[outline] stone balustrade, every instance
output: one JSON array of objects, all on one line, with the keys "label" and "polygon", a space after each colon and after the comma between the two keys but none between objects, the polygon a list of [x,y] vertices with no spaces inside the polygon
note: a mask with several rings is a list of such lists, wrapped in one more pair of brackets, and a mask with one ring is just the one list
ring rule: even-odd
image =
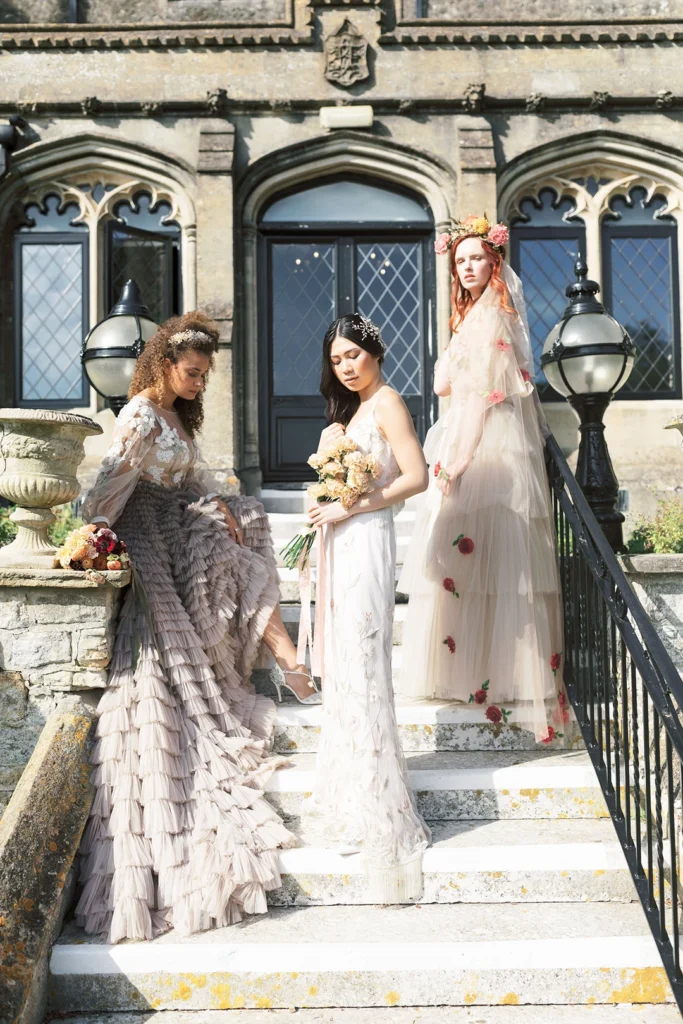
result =
[{"label": "stone balustrade", "polygon": [[105,584],[98,585],[78,571],[6,568],[0,570],[0,815],[32,753],[46,719],[66,694],[78,694],[88,703],[95,704],[106,683],[108,665],[111,657],[116,624],[123,589],[130,580],[130,572],[108,572]]}]

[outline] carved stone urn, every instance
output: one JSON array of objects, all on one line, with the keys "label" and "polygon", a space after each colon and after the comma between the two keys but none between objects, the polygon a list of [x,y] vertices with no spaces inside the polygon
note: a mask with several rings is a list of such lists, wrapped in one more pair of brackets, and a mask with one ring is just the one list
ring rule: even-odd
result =
[{"label": "carved stone urn", "polygon": [[87,416],[41,409],[11,409],[0,409],[0,494],[18,506],[10,518],[18,527],[17,536],[11,544],[0,548],[0,567],[52,568],[55,552],[47,537],[48,528],[56,520],[51,508],[75,500],[81,489],[75,473],[84,457],[84,441],[87,436],[102,433],[102,428]]}]

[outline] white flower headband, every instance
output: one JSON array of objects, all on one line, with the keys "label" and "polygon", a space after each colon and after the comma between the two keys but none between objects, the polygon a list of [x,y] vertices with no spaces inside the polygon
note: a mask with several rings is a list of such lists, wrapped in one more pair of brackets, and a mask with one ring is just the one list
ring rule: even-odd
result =
[{"label": "white flower headband", "polygon": [[197,341],[204,342],[214,345],[214,339],[204,331],[189,329],[184,331],[174,334],[169,338],[168,343],[172,347],[176,348],[185,342]]}]

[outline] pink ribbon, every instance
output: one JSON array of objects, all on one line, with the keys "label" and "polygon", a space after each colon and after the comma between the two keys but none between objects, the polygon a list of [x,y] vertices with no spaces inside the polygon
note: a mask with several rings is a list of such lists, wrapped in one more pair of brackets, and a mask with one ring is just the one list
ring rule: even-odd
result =
[{"label": "pink ribbon", "polygon": [[301,609],[297,651],[297,660],[304,665],[307,647],[311,652],[311,671],[314,676],[321,677],[324,663],[324,628],[327,581],[327,563],[324,527],[319,527],[316,532],[317,568],[317,581],[315,611],[315,630],[312,629],[311,606],[312,593],[310,559],[305,566],[299,565],[299,584]]}]

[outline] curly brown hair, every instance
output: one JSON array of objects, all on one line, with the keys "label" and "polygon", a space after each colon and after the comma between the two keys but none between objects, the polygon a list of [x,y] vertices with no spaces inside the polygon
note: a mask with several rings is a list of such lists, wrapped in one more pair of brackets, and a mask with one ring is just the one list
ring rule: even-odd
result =
[{"label": "curly brown hair", "polygon": [[[145,389],[152,389],[160,392],[164,374],[164,363],[166,358],[176,365],[181,356],[190,351],[199,352],[210,357],[209,372],[214,368],[214,355],[217,350],[220,331],[215,321],[200,311],[196,310],[168,319],[147,342],[137,362],[128,394],[129,400]],[[192,437],[200,430],[204,416],[202,391],[194,400],[188,400],[178,397],[175,402],[174,408],[188,434]],[[177,344],[169,344],[171,336],[188,331],[197,331],[208,337],[183,340]]]}]

